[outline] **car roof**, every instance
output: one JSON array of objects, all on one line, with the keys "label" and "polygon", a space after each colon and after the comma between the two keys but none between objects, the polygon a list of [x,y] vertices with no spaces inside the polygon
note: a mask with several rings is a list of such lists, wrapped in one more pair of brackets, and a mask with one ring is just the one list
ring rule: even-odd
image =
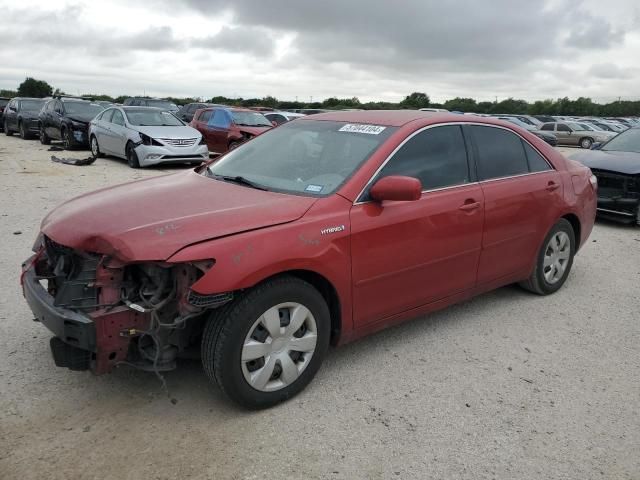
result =
[{"label": "car roof", "polygon": [[[459,121],[463,118],[461,115],[447,112],[433,112],[414,110],[370,110],[368,111],[339,111],[322,113],[301,117],[300,120],[307,121],[330,121],[371,124],[399,127],[417,120],[430,120],[430,123],[452,122]],[[491,123],[482,117],[477,117],[479,123]],[[467,116],[465,121],[470,121]]]}]

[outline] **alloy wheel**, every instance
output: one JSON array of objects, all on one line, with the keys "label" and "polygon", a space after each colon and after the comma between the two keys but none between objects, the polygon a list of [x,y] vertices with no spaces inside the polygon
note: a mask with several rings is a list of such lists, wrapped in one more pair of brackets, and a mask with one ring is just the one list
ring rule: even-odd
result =
[{"label": "alloy wheel", "polygon": [[571,254],[571,242],[567,233],[563,231],[559,231],[550,238],[545,251],[543,267],[543,272],[546,282],[552,285],[558,282],[563,276],[567,267]]},{"label": "alloy wheel", "polygon": [[96,137],[94,135],[91,140],[91,151],[93,156],[96,157],[99,155],[99,148]]},{"label": "alloy wheel", "polygon": [[295,382],[309,364],[315,351],[317,340],[317,327],[315,318],[309,309],[300,303],[290,302],[277,305],[269,309],[258,318],[250,328],[243,345],[241,356],[241,367],[245,379],[250,386],[257,390],[266,392],[279,390],[288,386]]}]

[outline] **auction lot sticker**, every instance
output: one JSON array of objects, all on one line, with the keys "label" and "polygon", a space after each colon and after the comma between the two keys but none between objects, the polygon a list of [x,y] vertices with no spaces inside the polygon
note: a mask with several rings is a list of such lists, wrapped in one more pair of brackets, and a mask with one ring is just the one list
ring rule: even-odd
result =
[{"label": "auction lot sticker", "polygon": [[383,126],[360,124],[346,124],[337,131],[341,132],[360,133],[378,135],[387,128]]}]

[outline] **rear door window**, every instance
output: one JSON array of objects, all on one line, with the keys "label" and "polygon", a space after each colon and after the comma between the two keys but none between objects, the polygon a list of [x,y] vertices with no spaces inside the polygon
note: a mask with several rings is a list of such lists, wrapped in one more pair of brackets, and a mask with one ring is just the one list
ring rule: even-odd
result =
[{"label": "rear door window", "polygon": [[394,155],[381,171],[378,178],[394,175],[401,175],[417,178],[421,181],[423,190],[429,190],[464,184],[470,182],[470,173],[465,142],[460,125],[449,125],[430,128],[418,133],[408,140]]},{"label": "rear door window", "polygon": [[476,159],[478,177],[480,181],[514,176],[529,173],[528,162],[522,142],[519,136],[505,129],[486,126],[470,126],[469,130],[473,138],[477,154]]},{"label": "rear door window", "polygon": [[211,110],[207,110],[205,111],[200,113],[200,117],[199,115],[198,121],[206,123],[209,122],[210,118],[211,118],[212,112]]}]

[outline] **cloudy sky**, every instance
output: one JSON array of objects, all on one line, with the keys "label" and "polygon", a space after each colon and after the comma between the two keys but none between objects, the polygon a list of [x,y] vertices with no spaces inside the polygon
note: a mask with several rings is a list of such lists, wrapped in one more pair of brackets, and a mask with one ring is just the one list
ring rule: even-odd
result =
[{"label": "cloudy sky", "polygon": [[413,91],[426,91],[435,102],[462,95],[488,101],[512,96],[529,100],[566,96],[589,96],[598,101],[640,98],[640,2],[636,0],[485,0],[426,0],[220,1],[216,0],[68,1],[0,0],[0,88],[14,89],[27,75],[43,79],[69,93],[135,94],[210,97],[215,95],[254,97],[272,95],[284,100],[318,100],[331,96],[397,101]]}]

